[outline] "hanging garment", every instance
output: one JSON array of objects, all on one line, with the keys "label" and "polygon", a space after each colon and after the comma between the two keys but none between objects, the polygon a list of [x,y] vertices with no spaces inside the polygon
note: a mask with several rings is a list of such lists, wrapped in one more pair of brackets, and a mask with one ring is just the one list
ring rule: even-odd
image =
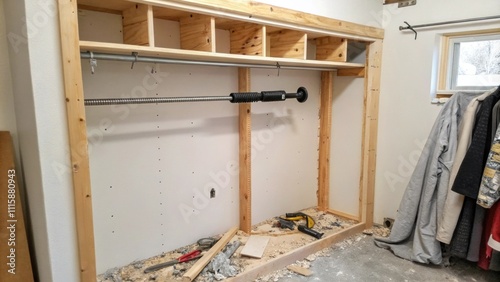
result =
[{"label": "hanging garment", "polygon": [[497,88],[491,95],[485,98],[478,113],[471,143],[457,174],[452,190],[463,195],[473,199],[477,198],[483,172],[487,157],[490,149],[492,132],[491,131],[491,115],[493,106],[497,103],[500,98],[500,88]]},{"label": "hanging garment", "polygon": [[405,191],[401,202],[389,238],[383,238],[376,237],[374,242],[377,246],[389,249],[398,257],[422,263],[440,264],[442,259],[440,242],[436,240],[437,220],[441,215],[448,188],[449,174],[453,163],[457,145],[458,125],[466,108],[473,98],[480,94],[461,92],[453,95],[447,103],[443,106],[433,127]]},{"label": "hanging garment", "polygon": [[[487,209],[486,221],[482,238],[480,250],[480,254],[478,264],[479,267],[487,271],[490,267],[493,254],[493,250],[495,250],[497,246],[500,247],[496,243],[500,242],[500,229],[498,225],[500,221],[500,202],[496,202],[490,209]],[[496,247],[494,249],[490,246]]]},{"label": "hanging garment", "polygon": [[496,133],[491,147],[483,174],[477,200],[477,204],[485,208],[491,208],[496,201],[500,198],[500,126],[496,131]]},{"label": "hanging garment", "polygon": [[480,248],[483,230],[484,222],[486,214],[486,209],[480,206],[476,205],[475,208],[475,213],[471,235],[466,257],[467,261],[476,262],[479,260],[480,252]]},{"label": "hanging garment", "polygon": [[497,88],[491,95],[484,99],[476,118],[476,122],[471,143],[462,163],[461,164],[453,185],[451,190],[465,196],[463,208],[453,236],[451,250],[452,255],[465,258],[469,247],[475,215],[476,205],[476,201],[481,183],[483,172],[488,154],[490,149],[492,132],[491,131],[491,115],[493,107],[500,99],[500,88]]},{"label": "hanging garment", "polygon": [[464,196],[455,192],[451,191],[454,181],[464,157],[470,144],[475,117],[478,109],[482,101],[493,92],[493,89],[473,99],[472,100],[467,107],[459,126],[459,133],[457,149],[449,180],[448,191],[445,202],[441,219],[438,223],[438,231],[436,237],[437,240],[446,244],[450,244],[452,236],[459,218],[463,203]]},{"label": "hanging garment", "polygon": [[[479,205],[476,205],[475,214],[472,232],[470,241],[469,248],[466,259],[475,262],[479,261],[481,240],[486,213],[486,209]],[[500,101],[493,106],[492,112],[491,123],[492,123],[491,130],[492,133],[496,133],[498,127],[500,123]],[[492,145],[497,134],[492,134]],[[492,88],[491,92],[495,91]],[[484,171],[483,173],[483,180],[484,178]],[[486,165],[488,167],[488,161]]]}]

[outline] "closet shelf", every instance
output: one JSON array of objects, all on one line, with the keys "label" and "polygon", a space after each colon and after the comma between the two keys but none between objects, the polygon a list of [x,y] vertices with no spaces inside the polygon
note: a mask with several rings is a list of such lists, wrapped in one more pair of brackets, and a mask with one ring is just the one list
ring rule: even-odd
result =
[{"label": "closet shelf", "polygon": [[89,41],[80,41],[80,51],[85,52],[99,52],[117,54],[124,54],[129,55],[136,51],[141,56],[147,56],[163,58],[199,61],[232,63],[263,65],[270,65],[296,67],[320,68],[331,69],[336,69],[365,68],[364,64],[344,62],[323,61],[288,58],[255,56],[245,55],[206,52],[202,51],[182,50],[169,48],[153,47],[114,43],[108,43]]}]

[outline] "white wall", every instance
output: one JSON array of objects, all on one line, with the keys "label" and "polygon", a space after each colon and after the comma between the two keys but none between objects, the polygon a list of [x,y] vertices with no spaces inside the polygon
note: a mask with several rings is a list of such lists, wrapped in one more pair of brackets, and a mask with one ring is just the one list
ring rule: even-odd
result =
[{"label": "white wall", "polygon": [[36,268],[39,281],[78,281],[79,277],[71,174],[58,168],[69,166],[68,150],[69,152],[62,76],[58,21],[55,0],[33,1],[4,1],[5,17],[9,46],[9,54],[13,85],[15,110],[20,150],[23,166],[25,183],[27,194],[35,247]]},{"label": "white wall", "polygon": [[396,4],[384,6],[384,20],[385,36],[383,50],[381,91],[380,104],[375,201],[375,222],[381,223],[384,217],[395,217],[402,196],[424,143],[427,139],[430,130],[441,107],[430,103],[431,99],[431,88],[433,77],[433,60],[438,49],[437,45],[439,34],[445,33],[479,29],[498,28],[499,22],[487,22],[438,27],[430,29],[420,29],[416,41],[412,32],[401,32],[397,29],[405,21],[415,25],[420,24],[485,16],[498,15],[500,11],[500,2],[496,0],[485,0],[473,2],[466,0],[444,0],[440,1],[424,0],[419,0],[415,6],[398,9]]},{"label": "white wall", "polygon": [[341,20],[348,21],[370,26],[381,27],[382,23],[382,0],[316,0],[312,1],[296,0],[258,0],[257,2],[265,3],[290,9],[332,18]]},{"label": "white wall", "polygon": [[[18,146],[17,139],[17,129],[15,120],[14,99],[11,80],[12,79],[10,69],[8,53],[8,45],[6,31],[3,0],[1,0],[0,3],[0,101],[2,101],[0,104],[0,131],[10,131],[14,141],[14,145],[17,151]],[[16,151],[17,158],[19,156]]]}]

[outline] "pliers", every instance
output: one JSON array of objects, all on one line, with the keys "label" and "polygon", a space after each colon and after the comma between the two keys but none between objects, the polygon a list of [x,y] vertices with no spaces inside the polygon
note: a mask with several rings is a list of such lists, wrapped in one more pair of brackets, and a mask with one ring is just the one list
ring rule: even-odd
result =
[{"label": "pliers", "polygon": [[193,251],[188,253],[179,257],[179,258],[152,266],[145,269],[143,273],[147,273],[155,271],[166,267],[174,265],[178,263],[181,263],[189,261],[200,258],[201,256],[201,250],[195,250]]},{"label": "pliers", "polygon": [[144,273],[148,273],[151,272],[170,266],[174,265],[178,263],[188,262],[189,261],[200,258],[202,255],[202,250],[205,249],[211,248],[218,240],[213,238],[202,238],[197,241],[199,248],[193,251],[181,256],[178,258],[174,260],[169,261],[155,265],[149,267],[144,270]]}]

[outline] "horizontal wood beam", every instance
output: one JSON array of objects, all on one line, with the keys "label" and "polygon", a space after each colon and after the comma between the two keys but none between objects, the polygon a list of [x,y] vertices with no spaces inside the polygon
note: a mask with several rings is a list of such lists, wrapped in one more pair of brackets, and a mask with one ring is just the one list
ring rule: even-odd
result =
[{"label": "horizontal wood beam", "polygon": [[359,68],[341,69],[340,68],[337,72],[337,76],[349,76],[360,77],[364,77],[365,75],[365,68],[363,67]]},{"label": "horizontal wood beam", "polygon": [[341,217],[352,220],[357,221],[361,220],[360,219],[359,216],[350,214],[336,210],[332,209],[328,209],[327,212],[333,215]]},{"label": "horizontal wood beam", "polygon": [[272,23],[287,23],[298,27],[300,26],[365,37],[376,39],[382,39],[384,36],[384,30],[379,28],[329,18],[297,11],[261,3],[249,1],[204,0],[130,0],[134,2],[181,9],[191,10],[195,12],[196,9],[208,9],[214,11],[212,15],[216,16],[216,14],[222,12],[242,16],[249,21],[264,21]]},{"label": "horizontal wood beam", "polygon": [[149,56],[153,57],[190,60],[198,60],[216,62],[257,64],[276,65],[277,62],[281,66],[294,66],[313,67],[337,69],[344,68],[350,68],[363,67],[364,64],[327,61],[308,60],[289,58],[268,57],[258,56],[251,56],[235,54],[216,53],[188,50],[184,50],[168,48],[152,47],[113,43],[109,43],[86,41],[80,41],[80,51],[87,51],[129,55],[133,52],[137,52],[141,56]]}]

